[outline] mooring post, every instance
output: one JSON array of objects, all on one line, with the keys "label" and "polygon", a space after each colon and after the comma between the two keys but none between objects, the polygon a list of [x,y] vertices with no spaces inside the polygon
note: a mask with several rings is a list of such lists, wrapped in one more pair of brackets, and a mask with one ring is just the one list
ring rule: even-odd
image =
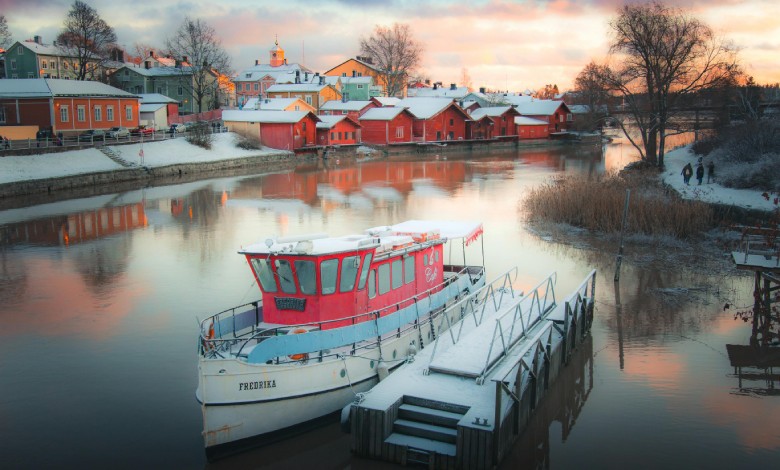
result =
[{"label": "mooring post", "polygon": [[614,282],[618,282],[620,277],[620,269],[622,262],[622,258],[624,246],[623,237],[624,239],[624,233],[627,221],[628,212],[630,197],[630,189],[626,189],[626,195],[623,216],[620,236],[619,251],[617,257],[616,266],[616,270],[614,278]]}]

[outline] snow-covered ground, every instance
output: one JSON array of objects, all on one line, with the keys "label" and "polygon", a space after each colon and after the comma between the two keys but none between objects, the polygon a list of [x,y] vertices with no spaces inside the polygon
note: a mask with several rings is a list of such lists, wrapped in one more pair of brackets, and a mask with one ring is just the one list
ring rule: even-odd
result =
[{"label": "snow-covered ground", "polygon": [[[706,168],[709,161],[705,157],[703,161],[705,172],[703,183],[699,185],[695,175],[698,158],[687,146],[673,150],[665,155],[665,171],[662,176],[663,181],[672,187],[686,199],[695,199],[710,203],[718,203],[746,208],[771,211],[776,208],[772,200],[768,200],[762,196],[763,191],[726,188],[715,182],[707,183]],[[694,169],[694,175],[690,181],[690,185],[685,185],[682,174],[682,168],[689,162]],[[717,181],[718,167],[715,166],[715,181]]]},{"label": "snow-covered ground", "polygon": [[[160,141],[113,146],[108,147],[127,162],[148,167],[157,167],[177,164],[198,163],[275,154],[284,154],[290,152],[268,148],[257,150],[245,150],[235,146],[237,135],[232,133],[214,134],[212,149],[208,150],[188,143],[184,137]],[[0,184],[37,179],[71,176],[82,174],[123,169],[123,167],[98,150],[91,148],[57,153],[21,156],[9,156],[0,158]],[[143,159],[139,154],[143,147]]]}]

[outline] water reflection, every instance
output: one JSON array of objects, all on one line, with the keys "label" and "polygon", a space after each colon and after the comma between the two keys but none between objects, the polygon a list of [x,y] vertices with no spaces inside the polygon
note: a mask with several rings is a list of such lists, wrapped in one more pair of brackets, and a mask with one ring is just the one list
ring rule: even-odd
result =
[{"label": "water reflection", "polygon": [[[407,219],[482,219],[485,227],[485,260],[492,277],[519,265],[518,285],[533,286],[553,271],[558,271],[558,292],[570,292],[593,266],[599,270],[592,342],[580,349],[543,404],[536,422],[506,465],[636,467],[638,457],[650,467],[763,464],[780,449],[780,431],[770,417],[780,413],[780,403],[732,394],[737,379],[725,354],[725,344],[747,344],[750,328],[721,309],[724,302],[741,306],[752,302],[751,282],[718,264],[696,264],[682,252],[645,256],[646,247],[627,246],[619,290],[612,285],[616,241],[592,239],[579,242],[569,234],[540,237],[527,231],[518,204],[529,189],[562,172],[593,177],[610,169],[614,157],[600,147],[567,146],[474,154],[419,155],[369,161],[312,161],[286,172],[223,178],[59,202],[0,212],[0,375],[0,450],[10,467],[99,466],[118,461],[128,467],[190,468],[204,466],[200,411],[193,397],[196,379],[196,318],[257,297],[245,260],[236,254],[240,246],[274,235],[328,232],[336,236]],[[237,468],[264,465],[373,468],[379,464],[351,457],[348,436],[339,434],[337,425],[214,465]],[[702,437],[696,453],[681,444],[689,434]],[[47,453],[37,451],[41,441],[47,443]],[[613,453],[592,452],[609,446]],[[43,386],[54,379],[56,389]]]}]

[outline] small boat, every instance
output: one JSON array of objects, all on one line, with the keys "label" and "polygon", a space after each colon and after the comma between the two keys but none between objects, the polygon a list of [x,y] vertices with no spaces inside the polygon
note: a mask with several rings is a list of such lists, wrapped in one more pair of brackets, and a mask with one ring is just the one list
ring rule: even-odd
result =
[{"label": "small boat", "polygon": [[[361,393],[369,390],[377,381],[431,343],[450,322],[436,321],[448,305],[485,284],[484,263],[466,265],[467,245],[481,238],[483,227],[479,222],[409,221],[395,225],[368,229],[363,234],[332,237],[322,234],[269,239],[242,249],[262,294],[259,300],[217,313],[200,322],[197,400],[202,406],[205,448],[209,460],[300,433],[331,419]],[[459,258],[462,252],[462,264],[445,264],[444,259]]]}]

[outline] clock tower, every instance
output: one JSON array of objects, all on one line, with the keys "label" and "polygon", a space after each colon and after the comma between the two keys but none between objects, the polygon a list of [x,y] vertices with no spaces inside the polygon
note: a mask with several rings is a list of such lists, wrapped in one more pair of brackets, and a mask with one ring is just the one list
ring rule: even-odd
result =
[{"label": "clock tower", "polygon": [[278,36],[275,41],[275,45],[270,51],[270,62],[269,62],[272,67],[277,67],[285,64],[285,60],[284,55],[285,53],[283,49],[279,46],[278,41]]}]

